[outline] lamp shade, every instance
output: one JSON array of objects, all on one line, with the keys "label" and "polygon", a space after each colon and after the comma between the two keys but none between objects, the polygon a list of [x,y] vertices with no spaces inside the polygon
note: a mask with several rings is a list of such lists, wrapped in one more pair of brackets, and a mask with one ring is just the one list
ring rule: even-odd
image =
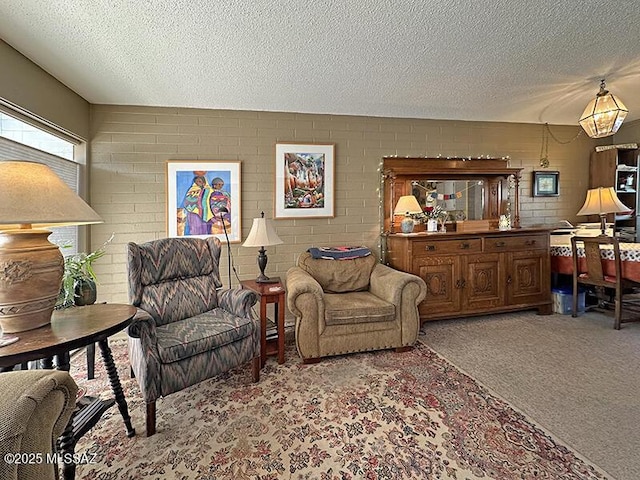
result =
[{"label": "lamp shade", "polygon": [[98,214],[88,205],[47,166],[40,163],[24,161],[0,161],[0,230],[8,230],[29,225],[33,228],[42,228],[58,226],[90,224],[103,222]]},{"label": "lamp shade", "polygon": [[406,196],[401,196],[398,201],[394,210],[394,214],[400,215],[408,213],[411,214],[420,213],[423,211],[414,195],[408,195]]},{"label": "lamp shade", "polygon": [[577,213],[577,215],[601,215],[609,213],[617,213],[628,212],[632,210],[621,202],[617,196],[613,187],[600,187],[588,190],[586,199],[583,206]]},{"label": "lamp shade", "polygon": [[249,234],[243,245],[246,247],[256,247],[276,245],[284,243],[280,239],[270,223],[263,217],[259,218],[254,218],[252,226]]},{"label": "lamp shade", "polygon": [[271,280],[264,272],[268,262],[268,258],[264,247],[283,243],[276,233],[271,224],[264,217],[264,212],[261,212],[261,218],[253,218],[253,223],[249,234],[243,245],[246,247],[260,247],[257,262],[260,270],[260,274],[256,279],[256,283],[270,283],[278,280]]},{"label": "lamp shade", "polygon": [[622,124],[628,113],[628,110],[621,100],[605,89],[605,83],[602,79],[599,91],[594,99],[588,104],[580,118],[579,123],[588,135],[593,138],[600,138],[612,135],[616,133]]}]

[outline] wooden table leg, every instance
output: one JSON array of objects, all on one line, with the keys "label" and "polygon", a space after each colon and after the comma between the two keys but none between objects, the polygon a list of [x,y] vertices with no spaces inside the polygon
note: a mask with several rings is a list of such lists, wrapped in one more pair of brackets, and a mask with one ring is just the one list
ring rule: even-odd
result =
[{"label": "wooden table leg", "polygon": [[267,345],[266,340],[267,318],[266,306],[267,306],[265,297],[261,295],[260,302],[260,311],[261,333],[261,343],[260,352],[261,364],[261,368],[265,365],[266,361]]},{"label": "wooden table leg", "polygon": [[281,302],[283,307],[284,307],[284,293],[283,295],[279,296],[278,302],[274,303],[274,312],[277,319],[277,326],[278,358],[278,363],[282,365],[285,361],[285,309],[283,308],[279,308]]},{"label": "wooden table leg", "polygon": [[127,431],[127,436],[132,438],[135,434],[135,430],[132,426],[127,404],[122,389],[118,374],[113,360],[112,353],[108,344],[108,340],[105,339],[98,342],[98,343],[115,398],[117,405],[125,424]]}]

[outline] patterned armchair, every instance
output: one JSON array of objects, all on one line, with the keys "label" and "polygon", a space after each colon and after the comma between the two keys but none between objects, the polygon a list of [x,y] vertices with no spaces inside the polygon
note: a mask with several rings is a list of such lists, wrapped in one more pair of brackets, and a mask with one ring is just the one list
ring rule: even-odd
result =
[{"label": "patterned armchair", "polygon": [[203,238],[167,238],[140,244],[128,243],[128,274],[130,302],[139,309],[128,329],[130,362],[146,403],[146,423],[147,437],[155,433],[156,415],[155,402],[159,397],[168,395],[229,370],[252,360],[254,382],[259,380],[260,360],[260,325],[251,310],[257,299],[255,293],[244,289],[219,290],[222,286],[219,273],[220,241],[216,237]]}]

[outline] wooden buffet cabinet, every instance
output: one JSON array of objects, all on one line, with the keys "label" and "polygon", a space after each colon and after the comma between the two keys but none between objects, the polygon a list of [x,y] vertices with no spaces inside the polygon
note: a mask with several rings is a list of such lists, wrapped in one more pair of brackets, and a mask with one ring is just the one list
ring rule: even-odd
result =
[{"label": "wooden buffet cabinet", "polygon": [[510,199],[515,216],[515,227],[502,232],[495,228],[478,231],[456,231],[453,223],[447,225],[447,232],[426,232],[422,229],[410,234],[399,233],[398,222],[392,214],[392,207],[402,195],[411,194],[411,187],[418,179],[445,180],[467,178],[482,179],[485,191],[480,196],[485,200],[482,209],[485,219],[493,220],[504,214],[508,196],[504,187],[510,179],[517,189],[520,169],[509,168],[506,161],[497,160],[427,159],[404,159],[393,157],[385,160],[383,165],[384,191],[383,211],[385,230],[383,234],[383,262],[392,267],[421,276],[427,284],[427,296],[419,306],[420,319],[424,321],[536,308],[540,314],[551,314],[549,228],[519,228],[518,197]]}]

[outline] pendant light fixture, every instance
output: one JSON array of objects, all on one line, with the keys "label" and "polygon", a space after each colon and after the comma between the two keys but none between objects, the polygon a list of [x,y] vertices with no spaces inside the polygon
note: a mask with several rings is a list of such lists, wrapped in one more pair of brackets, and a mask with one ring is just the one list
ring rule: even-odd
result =
[{"label": "pendant light fixture", "polygon": [[588,135],[592,138],[600,138],[609,136],[615,134],[622,124],[628,113],[627,109],[623,103],[605,88],[605,80],[601,79],[600,89],[595,98],[586,107],[580,119],[579,123]]}]

